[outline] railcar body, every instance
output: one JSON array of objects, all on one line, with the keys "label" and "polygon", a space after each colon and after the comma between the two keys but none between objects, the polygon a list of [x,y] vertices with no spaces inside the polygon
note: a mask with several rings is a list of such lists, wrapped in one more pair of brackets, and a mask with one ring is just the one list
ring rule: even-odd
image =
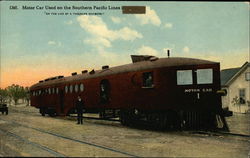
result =
[{"label": "railcar body", "polygon": [[31,105],[39,108],[42,115],[48,114],[51,115],[66,115],[74,112],[75,105],[74,104],[78,95],[81,95],[85,102],[85,110],[88,112],[98,112],[102,118],[114,117],[118,116],[123,124],[130,124],[135,122],[144,121],[164,127],[166,126],[174,127],[197,128],[210,126],[220,126],[220,122],[223,129],[228,129],[223,115],[221,101],[221,95],[217,93],[220,89],[220,63],[205,60],[188,58],[159,58],[152,56],[132,56],[133,63],[125,65],[110,68],[105,66],[100,70],[84,71],[80,74],[72,73],[72,76],[65,77],[61,76],[50,78],[42,81],[30,87],[31,95]]}]

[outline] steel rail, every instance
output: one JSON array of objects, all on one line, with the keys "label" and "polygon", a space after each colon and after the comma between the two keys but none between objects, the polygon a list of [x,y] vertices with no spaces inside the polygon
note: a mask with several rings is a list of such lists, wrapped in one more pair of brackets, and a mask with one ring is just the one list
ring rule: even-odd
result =
[{"label": "steel rail", "polygon": [[192,131],[189,133],[196,134],[201,134],[216,135],[229,135],[233,136],[246,137],[250,138],[250,135],[235,133],[228,132],[216,131]]},{"label": "steel rail", "polygon": [[29,141],[29,140],[22,137],[18,135],[8,131],[1,129],[0,130],[1,133],[9,135],[14,137],[24,142],[32,145],[36,147],[44,150],[52,154],[56,157],[66,157],[66,156],[58,152],[46,147],[46,146],[41,145],[37,143]]},{"label": "steel rail", "polygon": [[103,149],[118,153],[128,156],[135,157],[141,157],[133,154],[132,154],[122,151],[108,147],[101,145],[96,144],[85,141],[79,140],[72,138],[61,135],[54,133],[50,132],[37,128],[32,127],[18,123],[14,121],[8,121],[0,118],[0,120],[6,121],[7,122],[11,122],[20,126],[31,129],[38,131],[42,133],[44,133],[55,136],[61,138],[69,140],[83,144],[92,146]]}]

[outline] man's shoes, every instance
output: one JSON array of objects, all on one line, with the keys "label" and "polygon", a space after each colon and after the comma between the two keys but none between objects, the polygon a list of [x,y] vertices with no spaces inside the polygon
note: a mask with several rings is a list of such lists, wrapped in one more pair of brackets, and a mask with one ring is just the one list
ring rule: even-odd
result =
[{"label": "man's shoes", "polygon": [[79,122],[76,124],[81,124]]}]

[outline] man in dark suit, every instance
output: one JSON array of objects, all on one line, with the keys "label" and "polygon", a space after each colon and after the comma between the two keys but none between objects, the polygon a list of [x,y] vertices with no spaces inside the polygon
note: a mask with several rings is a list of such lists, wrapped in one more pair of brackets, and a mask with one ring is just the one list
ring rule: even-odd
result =
[{"label": "man in dark suit", "polygon": [[78,96],[76,103],[77,117],[77,124],[83,124],[83,115],[84,103],[80,96]]}]

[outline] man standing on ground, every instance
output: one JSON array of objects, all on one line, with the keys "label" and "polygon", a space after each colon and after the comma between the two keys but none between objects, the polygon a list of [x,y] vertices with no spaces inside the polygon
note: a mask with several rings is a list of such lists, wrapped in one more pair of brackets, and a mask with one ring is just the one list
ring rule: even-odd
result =
[{"label": "man standing on ground", "polygon": [[76,103],[77,117],[77,124],[83,124],[83,115],[84,103],[80,96],[78,96]]}]

